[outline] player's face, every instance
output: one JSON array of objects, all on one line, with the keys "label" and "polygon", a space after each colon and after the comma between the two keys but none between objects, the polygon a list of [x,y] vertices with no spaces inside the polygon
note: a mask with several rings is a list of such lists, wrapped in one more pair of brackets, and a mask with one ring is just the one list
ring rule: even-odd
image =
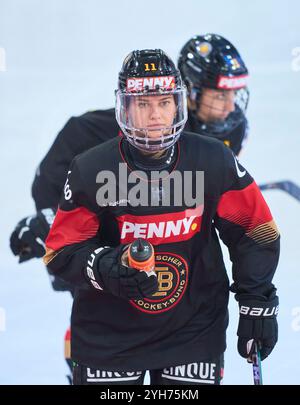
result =
[{"label": "player's face", "polygon": [[235,90],[217,90],[204,88],[202,92],[199,108],[197,112],[197,116],[204,122],[224,121],[228,116],[232,112],[235,110]]},{"label": "player's face", "polygon": [[130,118],[135,128],[147,129],[147,135],[151,138],[157,138],[170,132],[164,128],[170,127],[173,123],[177,110],[173,95],[161,95],[157,96],[136,96],[130,103],[129,110]]}]

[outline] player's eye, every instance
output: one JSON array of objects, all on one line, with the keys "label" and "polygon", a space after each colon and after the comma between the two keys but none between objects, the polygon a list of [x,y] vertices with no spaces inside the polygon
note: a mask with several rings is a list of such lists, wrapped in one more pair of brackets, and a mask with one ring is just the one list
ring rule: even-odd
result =
[{"label": "player's eye", "polygon": [[138,102],[138,107],[141,108],[146,108],[148,105],[148,103],[144,102]]},{"label": "player's eye", "polygon": [[223,93],[219,93],[216,95],[216,99],[221,100],[225,100],[226,98],[225,94]]},{"label": "player's eye", "polygon": [[170,105],[170,100],[165,100],[160,103],[162,107],[166,107],[166,106]]}]

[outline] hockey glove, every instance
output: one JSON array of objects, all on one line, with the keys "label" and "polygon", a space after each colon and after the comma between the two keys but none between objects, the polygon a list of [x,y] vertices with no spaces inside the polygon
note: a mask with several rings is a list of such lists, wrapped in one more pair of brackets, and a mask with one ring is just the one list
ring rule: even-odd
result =
[{"label": "hockey glove", "polygon": [[126,249],[123,245],[116,248],[108,248],[108,247],[96,249],[90,256],[87,263],[86,274],[91,284],[94,288],[108,292],[118,297],[126,299],[140,299],[145,297],[149,297],[158,290],[158,283],[156,274],[154,272],[148,273],[144,271],[140,271],[125,265],[123,259]]},{"label": "hockey glove", "polygon": [[41,258],[45,253],[45,245],[44,243],[54,219],[55,215],[55,211],[51,208],[47,208],[36,212],[38,213],[34,216],[26,217],[18,223],[10,238],[10,246],[14,255],[19,256],[19,264],[32,258]]},{"label": "hockey glove", "polygon": [[254,341],[256,341],[260,350],[261,360],[265,359],[272,351],[278,339],[278,329],[277,318],[279,301],[276,295],[276,290],[274,289],[268,300],[264,297],[260,297],[247,294],[236,294],[236,299],[239,303],[239,310],[240,316],[237,334],[238,336],[238,351],[241,356],[245,358],[250,358],[254,349]]}]

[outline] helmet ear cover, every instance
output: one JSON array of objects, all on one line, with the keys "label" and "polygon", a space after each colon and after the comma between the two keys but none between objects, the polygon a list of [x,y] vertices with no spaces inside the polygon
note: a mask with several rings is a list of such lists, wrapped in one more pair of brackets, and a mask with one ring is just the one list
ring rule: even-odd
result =
[{"label": "helmet ear cover", "polygon": [[200,95],[200,91],[193,87],[192,87],[189,92],[189,93],[188,97],[189,96],[191,100],[196,102],[199,103]]}]

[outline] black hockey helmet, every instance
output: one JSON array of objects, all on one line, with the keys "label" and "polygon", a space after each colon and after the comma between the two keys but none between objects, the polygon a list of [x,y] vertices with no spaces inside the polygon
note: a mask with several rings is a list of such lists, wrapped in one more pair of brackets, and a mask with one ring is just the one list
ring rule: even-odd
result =
[{"label": "black hockey helmet", "polygon": [[[174,63],[163,50],[159,49],[153,50],[137,50],[130,53],[124,60],[121,71],[119,73],[119,77],[118,88],[124,91],[127,85],[127,80],[131,78],[136,78],[169,76],[173,76],[175,86],[181,85],[182,83],[181,75],[178,69]],[[154,89],[148,89],[146,87],[141,90],[144,91],[151,91]]]},{"label": "black hockey helmet", "polygon": [[237,50],[229,41],[219,35],[213,34],[195,36],[187,42],[181,50],[178,62],[178,67],[181,73],[183,79],[189,90],[193,89],[201,91],[202,87],[217,89],[231,90],[246,87],[246,81],[248,74],[248,70],[245,64]]},{"label": "black hockey helmet", "polygon": [[203,87],[218,90],[235,90],[236,94],[235,100],[236,110],[222,124],[218,123],[215,129],[213,124],[207,129],[209,134],[214,135],[215,132],[222,135],[225,130],[222,126],[226,125],[227,130],[231,130],[233,126],[237,125],[244,116],[247,108],[249,95],[247,87],[248,70],[244,62],[236,48],[226,39],[219,35],[211,34],[193,36],[181,49],[178,61],[178,67],[181,73],[183,80],[187,86],[188,94],[191,100],[196,102],[198,107]]},{"label": "black hockey helmet", "polygon": [[[136,147],[142,150],[153,151],[165,149],[171,147],[178,139],[187,119],[186,92],[186,88],[182,81],[180,72],[172,61],[165,52],[160,49],[148,50],[137,50],[130,53],[125,59],[119,74],[118,89],[116,92],[116,118],[122,130],[128,141]],[[172,103],[174,102],[175,113],[173,115],[173,120],[168,126],[152,129],[146,126],[141,126],[136,123],[130,113],[130,104],[139,97],[150,101],[150,96],[161,96],[172,95]],[[159,132],[159,136],[153,135]]]}]

